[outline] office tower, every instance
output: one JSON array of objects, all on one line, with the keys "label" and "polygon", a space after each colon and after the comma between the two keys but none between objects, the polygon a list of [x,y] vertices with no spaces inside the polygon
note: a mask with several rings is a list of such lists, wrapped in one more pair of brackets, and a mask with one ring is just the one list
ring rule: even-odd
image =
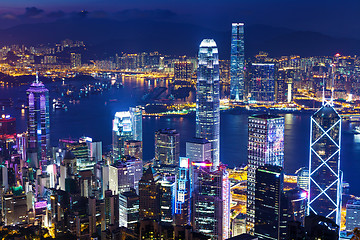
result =
[{"label": "office tower", "polygon": [[112,194],[112,192],[111,190],[107,190],[105,191],[104,202],[104,206],[102,210],[104,212],[102,213],[105,217],[104,219],[105,221],[105,225],[107,229],[109,226],[110,225],[119,226],[119,195],[117,194]]},{"label": "office tower", "polygon": [[309,191],[309,169],[305,167],[303,167],[299,169],[294,173],[297,175],[297,186],[300,188],[304,189],[305,191]]},{"label": "office tower", "polygon": [[7,191],[9,187],[8,182],[8,168],[4,165],[0,165],[0,186],[2,186],[3,187],[5,191]]},{"label": "office tower", "polygon": [[191,62],[187,61],[178,61],[174,63],[174,81],[191,81],[192,71],[193,67]]},{"label": "office tower", "polygon": [[280,239],[281,206],[280,207],[283,184],[283,170],[281,166],[271,165],[263,165],[265,166],[260,166],[256,169],[255,180],[255,199],[254,203],[255,207],[254,222],[254,235],[262,239]]},{"label": "office tower", "polygon": [[230,95],[230,99],[237,100],[235,101],[243,100],[245,95],[244,72],[245,65],[244,50],[244,23],[232,23],[232,36],[231,45],[230,72],[231,76]]},{"label": "office tower", "polygon": [[220,103],[219,98],[219,69],[218,50],[215,41],[212,39],[204,39],[200,45],[198,57],[197,85],[196,102],[196,138],[206,138],[212,145],[212,160],[214,169],[216,169],[219,164],[219,147],[220,117],[220,111],[219,107]]},{"label": "office tower", "polygon": [[194,138],[191,140],[186,142],[186,157],[190,159],[191,162],[204,162],[208,161],[211,162],[211,143],[207,140],[203,138]]},{"label": "office tower", "polygon": [[12,136],[16,135],[16,119],[8,115],[3,114],[0,118],[0,138],[4,137],[5,135],[7,136],[11,135]]},{"label": "office tower", "polygon": [[142,141],[142,110],[139,108],[135,107],[130,107],[129,110],[131,118],[132,126],[133,138],[130,140]]},{"label": "office tower", "polygon": [[346,231],[349,232],[353,231],[356,228],[360,228],[360,201],[358,200],[350,200],[346,205]]},{"label": "office tower", "polygon": [[139,219],[141,220],[150,219],[159,220],[159,194],[159,185],[156,183],[159,179],[159,177],[153,169],[150,166],[144,173],[139,183]]},{"label": "office tower", "polygon": [[313,213],[333,220],[336,224],[340,225],[341,207],[341,194],[342,178],[340,168],[341,128],[341,118],[332,106],[332,102],[326,102],[311,118],[310,147],[309,172],[309,179],[308,210],[308,214]]},{"label": "office tower", "polygon": [[129,111],[117,112],[113,121],[113,154],[114,160],[119,160],[122,154],[123,156],[125,151],[124,146],[125,141],[132,140],[142,141],[142,113],[141,109],[135,108],[129,108]]},{"label": "office tower", "polygon": [[135,189],[138,193],[138,184],[142,174],[142,161],[132,157],[130,157],[124,161],[118,161],[113,164],[109,167],[109,189],[113,191],[114,194],[118,194],[123,192],[130,191],[130,189]]},{"label": "office tower", "polygon": [[250,68],[250,100],[258,102],[273,102],[275,99],[275,63],[251,63]]},{"label": "office tower", "polygon": [[155,162],[161,165],[173,165],[178,166],[179,162],[180,146],[180,135],[176,130],[172,129],[162,129],[155,132]]},{"label": "office tower", "polygon": [[89,158],[95,162],[102,161],[102,142],[100,141],[92,141],[90,142],[86,142],[87,146],[89,150]]},{"label": "office tower", "polygon": [[195,230],[212,238],[221,240],[229,238],[230,226],[230,192],[229,177],[228,173],[223,166],[220,166],[217,171],[211,171],[209,167],[201,167],[195,168],[194,171],[195,179],[193,184],[192,215],[192,225]]},{"label": "office tower", "polygon": [[21,195],[17,195],[10,193],[8,193],[4,195],[4,203],[3,210],[5,217],[5,225],[10,225],[27,224],[29,221],[28,211],[27,200],[27,196],[22,194]]},{"label": "office tower", "polygon": [[185,226],[190,224],[191,208],[190,204],[191,192],[191,188],[190,183],[191,185],[190,176],[190,159],[188,158],[180,157],[180,165],[178,171],[178,176],[176,180],[177,182],[175,205],[175,224],[179,226]]},{"label": "office tower", "polygon": [[175,210],[175,199],[176,193],[175,191],[176,187],[176,183],[174,182],[169,181],[165,179],[162,179],[156,182],[159,186],[159,207],[160,221],[166,223],[173,223],[173,218]]},{"label": "office tower", "polygon": [[119,202],[120,206],[119,208],[119,212],[120,218],[119,216],[120,227],[123,226],[129,229],[130,229],[134,230],[139,220],[139,197],[136,193],[134,189],[129,190],[131,191],[124,192],[119,195]]},{"label": "office tower", "polygon": [[76,68],[81,67],[81,54],[76,53],[72,53],[71,52],[70,57],[71,68]]},{"label": "office tower", "polygon": [[305,224],[305,218],[307,202],[307,192],[304,190],[298,187],[294,189],[284,192],[287,210],[287,221],[299,222],[304,228]]},{"label": "office tower", "polygon": [[49,91],[45,87],[43,83],[38,80],[38,74],[35,80],[27,91],[28,105],[28,150],[30,163],[29,164],[30,167],[38,168],[40,167],[39,160],[46,160],[50,150],[50,129],[49,106]]},{"label": "office tower", "polygon": [[139,159],[142,160],[142,141],[130,140],[126,141],[125,140],[124,155],[126,155],[131,156]]},{"label": "office tower", "polygon": [[248,117],[248,155],[247,190],[247,232],[252,235],[254,234],[255,214],[255,200],[256,185],[255,187],[256,179],[256,169],[261,166],[267,165],[271,165],[283,167],[284,153],[284,127],[285,121],[284,117],[273,115],[261,114]]}]

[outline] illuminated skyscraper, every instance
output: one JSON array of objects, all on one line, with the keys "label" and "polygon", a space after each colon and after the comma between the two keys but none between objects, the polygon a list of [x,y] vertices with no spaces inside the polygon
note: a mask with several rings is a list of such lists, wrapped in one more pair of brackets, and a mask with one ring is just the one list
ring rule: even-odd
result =
[{"label": "illuminated skyscraper", "polygon": [[180,165],[178,170],[177,185],[177,189],[175,205],[175,224],[178,225],[185,226],[189,224],[190,224],[190,216],[191,212],[190,199],[191,195],[190,178],[190,172],[189,174],[190,166],[190,162],[189,158],[181,157],[180,160]]},{"label": "illuminated skyscraper", "polygon": [[270,165],[263,165],[265,166],[260,166],[256,169],[255,186],[255,214],[254,235],[262,239],[269,239],[276,240],[280,239],[281,233],[280,229],[281,219],[281,200],[283,185],[283,171],[282,167],[278,166]]},{"label": "illuminated skyscraper", "polygon": [[283,167],[284,153],[284,125],[285,121],[284,117],[273,115],[264,114],[260,115],[256,115],[248,117],[248,162],[247,185],[247,232],[254,235],[255,217],[256,211],[255,206],[256,198],[255,194],[256,190],[256,171],[259,166],[270,165]]},{"label": "illuminated skyscraper", "polygon": [[191,209],[192,217],[192,225],[195,230],[212,238],[213,239],[224,240],[229,238],[230,228],[230,191],[229,174],[222,165],[215,171],[211,171],[209,167],[203,166],[199,166],[198,168],[194,168],[194,178],[193,187],[192,211]]},{"label": "illuminated skyscraper", "polygon": [[121,155],[124,155],[125,151],[124,147],[125,141],[134,140],[138,141],[142,141],[142,113],[141,109],[135,108],[130,108],[129,111],[117,112],[113,121],[113,154],[114,160],[120,159]]},{"label": "illuminated skyscraper", "polygon": [[336,224],[340,225],[341,207],[341,190],[342,178],[340,168],[341,124],[341,118],[333,107],[332,102],[326,102],[311,118],[310,147],[309,176],[308,214],[313,213],[332,219]]},{"label": "illuminated skyscraper", "polygon": [[244,65],[245,67],[244,60],[245,62],[244,55],[244,23],[232,23],[232,30],[231,53],[231,62],[230,69],[231,77],[230,94],[230,98],[234,100],[243,100],[245,95],[244,86]]},{"label": "illuminated skyscraper", "polygon": [[220,112],[219,107],[220,103],[219,96],[219,69],[218,50],[215,41],[212,39],[205,39],[201,42],[198,57],[197,87],[196,102],[196,138],[206,138],[212,145],[212,159],[214,170],[219,164],[219,143],[220,121]]},{"label": "illuminated skyscraper", "polygon": [[155,160],[158,164],[167,165],[173,165],[177,167],[179,163],[180,145],[180,135],[176,130],[172,129],[163,129],[156,132],[155,133]]},{"label": "illuminated skyscraper", "polygon": [[28,110],[28,155],[30,159],[30,166],[36,168],[40,167],[39,160],[45,160],[49,154],[50,148],[50,128],[49,105],[49,91],[45,87],[43,83],[38,80],[38,76],[36,76],[36,80],[32,83],[30,87],[27,91],[28,105],[29,109]]}]

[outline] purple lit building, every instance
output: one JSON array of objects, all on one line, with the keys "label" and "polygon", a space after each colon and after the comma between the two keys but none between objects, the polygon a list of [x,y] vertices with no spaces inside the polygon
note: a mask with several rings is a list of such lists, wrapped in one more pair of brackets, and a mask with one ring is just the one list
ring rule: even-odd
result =
[{"label": "purple lit building", "polygon": [[28,158],[30,161],[30,166],[33,167],[38,168],[41,166],[40,162],[47,159],[50,151],[50,129],[49,106],[49,91],[45,87],[43,83],[38,81],[38,76],[36,76],[36,80],[32,83],[30,87],[27,91],[28,105]]}]

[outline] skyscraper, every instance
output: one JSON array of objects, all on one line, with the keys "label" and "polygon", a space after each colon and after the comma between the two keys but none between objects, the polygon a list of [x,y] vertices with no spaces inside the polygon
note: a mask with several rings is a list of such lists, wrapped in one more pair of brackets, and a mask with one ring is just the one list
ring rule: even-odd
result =
[{"label": "skyscraper", "polygon": [[283,167],[284,153],[284,125],[285,121],[284,117],[273,115],[261,114],[248,117],[248,162],[247,185],[247,232],[254,235],[255,219],[255,205],[256,199],[255,195],[256,189],[256,172],[257,168],[266,164],[276,166]]},{"label": "skyscraper", "polygon": [[340,225],[341,207],[341,190],[342,178],[340,168],[341,129],[341,118],[333,107],[332,102],[325,102],[323,106],[316,112],[315,112],[311,118],[310,147],[309,176],[308,214],[312,212],[319,215],[332,219],[336,224]]},{"label": "skyscraper", "polygon": [[230,72],[231,76],[230,95],[230,99],[237,100],[243,100],[245,95],[244,82],[244,65],[245,67],[244,60],[244,23],[232,23],[232,29],[231,52],[231,59]]},{"label": "skyscraper", "polygon": [[81,54],[77,53],[71,53],[70,55],[70,59],[71,67],[74,68],[81,67]]},{"label": "skyscraper", "polygon": [[219,69],[218,50],[215,41],[212,39],[205,39],[201,42],[198,57],[197,87],[196,102],[196,138],[206,138],[212,145],[212,159],[214,170],[219,164],[219,143],[220,121],[220,111],[219,107],[220,103],[219,96]]},{"label": "skyscraper", "polygon": [[186,142],[186,157],[190,159],[191,162],[200,162],[211,161],[211,143],[207,140],[203,138],[194,138],[191,140]]},{"label": "skyscraper", "polygon": [[178,61],[174,63],[174,80],[177,81],[191,81],[192,71],[193,67],[191,62],[189,61]]},{"label": "skyscraper", "polygon": [[208,236],[214,239],[223,240],[229,238],[230,218],[230,191],[229,174],[222,165],[215,171],[211,171],[210,167],[200,166],[198,168],[194,168],[194,178],[193,187],[192,212],[192,225],[195,230]]},{"label": "skyscraper", "polygon": [[280,230],[281,216],[281,198],[283,186],[283,171],[282,167],[278,166],[270,165],[263,165],[265,166],[260,166],[256,169],[255,188],[255,210],[254,235],[262,239],[271,239],[276,240],[280,239],[281,234]]},{"label": "skyscraper", "polygon": [[177,167],[179,163],[180,145],[180,135],[176,130],[172,129],[160,129],[162,130],[158,130],[155,134],[155,161],[160,164],[165,165],[174,165]]},{"label": "skyscraper", "polygon": [[120,159],[121,155],[124,155],[125,151],[124,147],[125,141],[132,140],[142,141],[142,114],[141,109],[135,108],[129,108],[129,111],[117,112],[113,121],[113,154],[114,160]]},{"label": "skyscraper", "polygon": [[44,84],[40,82],[37,75],[35,80],[27,91],[28,105],[28,152],[30,160],[30,166],[36,168],[40,167],[39,160],[45,160],[49,154],[50,148],[50,128],[49,105],[49,91],[45,88]]}]

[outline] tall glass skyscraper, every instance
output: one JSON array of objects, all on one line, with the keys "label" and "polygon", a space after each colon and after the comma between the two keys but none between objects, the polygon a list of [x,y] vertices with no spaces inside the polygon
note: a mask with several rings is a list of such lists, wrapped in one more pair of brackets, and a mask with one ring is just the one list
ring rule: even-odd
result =
[{"label": "tall glass skyscraper", "polygon": [[256,213],[256,195],[256,176],[258,168],[265,165],[269,165],[283,167],[284,153],[284,127],[285,121],[284,117],[278,116],[276,115],[262,114],[248,117],[248,162],[247,185],[247,233],[254,235],[255,231]]},{"label": "tall glass skyscraper", "polygon": [[45,87],[43,83],[39,81],[37,74],[36,76],[36,80],[32,83],[30,87],[27,91],[28,105],[29,109],[28,110],[28,154],[31,168],[32,167],[38,168],[42,165],[38,163],[42,160],[46,160],[49,154],[50,150],[50,128],[49,105],[49,91]]},{"label": "tall glass skyscraper", "polygon": [[244,86],[244,65],[245,67],[244,60],[244,23],[232,23],[232,29],[231,52],[231,60],[230,71],[231,77],[230,94],[230,98],[234,100],[243,100],[245,95]]},{"label": "tall glass skyscraper", "polygon": [[220,103],[219,96],[219,69],[218,50],[215,41],[212,39],[205,39],[201,42],[198,57],[197,87],[196,102],[196,138],[206,138],[212,145],[212,157],[213,167],[216,168],[219,164],[219,142],[220,120],[220,112],[219,107]]},{"label": "tall glass skyscraper", "polygon": [[142,113],[141,109],[135,108],[130,108],[129,111],[117,112],[113,121],[113,154],[114,160],[120,159],[121,155],[124,155],[125,151],[124,147],[125,141],[134,140],[138,141],[142,141]]},{"label": "tall glass skyscraper", "polygon": [[310,147],[309,176],[308,214],[312,212],[316,214],[329,218],[336,222],[336,224],[340,225],[341,207],[341,191],[342,177],[340,169],[341,128],[341,118],[333,107],[331,102],[326,102],[311,118]]}]

